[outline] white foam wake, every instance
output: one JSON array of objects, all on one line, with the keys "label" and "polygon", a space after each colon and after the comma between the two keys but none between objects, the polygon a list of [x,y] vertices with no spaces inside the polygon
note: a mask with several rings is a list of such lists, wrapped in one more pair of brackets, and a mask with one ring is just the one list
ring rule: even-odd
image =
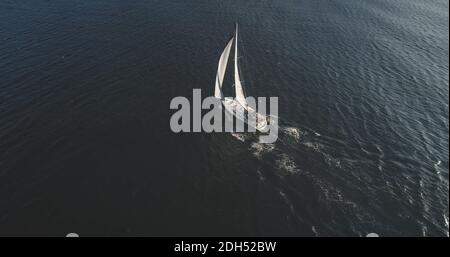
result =
[{"label": "white foam wake", "polygon": [[254,156],[259,159],[262,159],[263,155],[270,152],[274,150],[275,146],[274,144],[267,144],[254,142],[254,143],[251,144],[250,149],[251,149]]},{"label": "white foam wake", "polygon": [[285,154],[281,154],[280,159],[277,160],[276,163],[279,170],[286,174],[296,174],[300,171],[295,162],[289,155]]}]

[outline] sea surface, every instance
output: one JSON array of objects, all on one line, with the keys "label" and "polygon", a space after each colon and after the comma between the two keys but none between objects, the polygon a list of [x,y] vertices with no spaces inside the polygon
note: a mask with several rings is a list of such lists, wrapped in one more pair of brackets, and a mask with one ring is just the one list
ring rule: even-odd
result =
[{"label": "sea surface", "polygon": [[[449,4],[448,0],[191,0],[71,0],[57,1],[35,0],[1,0],[0,5],[0,235],[61,236],[73,231],[81,236],[364,236],[370,232],[385,236],[449,236]],[[192,99],[192,88],[201,88],[203,97],[213,95],[218,58],[234,30],[235,21],[239,23],[240,68],[244,86],[249,96],[279,96],[279,139],[273,144],[260,144],[254,134],[208,133],[172,133],[168,122],[175,111],[169,109],[170,100],[178,95]],[[233,81],[226,76],[224,87],[232,87]]]}]

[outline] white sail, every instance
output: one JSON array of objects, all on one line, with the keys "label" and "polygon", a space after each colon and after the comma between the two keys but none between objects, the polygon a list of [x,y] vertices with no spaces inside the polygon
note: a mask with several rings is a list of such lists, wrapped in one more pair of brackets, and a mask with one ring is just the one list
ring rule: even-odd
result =
[{"label": "white sail", "polygon": [[237,44],[238,40],[238,28],[236,23],[235,42],[235,54],[234,58],[235,62],[234,64],[235,70],[234,76],[235,82],[236,100],[245,108],[247,107],[247,103],[245,97],[240,79],[238,65],[238,48]]},{"label": "white sail", "polygon": [[224,76],[226,69],[229,56],[234,37],[233,37],[226,46],[220,57],[218,65],[217,76],[216,74],[215,91],[215,97],[220,99],[224,98],[221,90]]}]

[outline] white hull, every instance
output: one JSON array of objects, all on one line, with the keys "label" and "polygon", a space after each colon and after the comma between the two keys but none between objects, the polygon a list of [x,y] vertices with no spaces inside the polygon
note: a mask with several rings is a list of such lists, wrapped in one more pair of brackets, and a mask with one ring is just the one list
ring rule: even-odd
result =
[{"label": "white hull", "polygon": [[255,129],[260,132],[266,132],[268,124],[268,116],[263,115],[259,113],[250,107],[244,108],[240,103],[233,99],[226,98],[222,100],[223,106],[224,106],[227,113],[235,117],[241,121],[247,124]]}]

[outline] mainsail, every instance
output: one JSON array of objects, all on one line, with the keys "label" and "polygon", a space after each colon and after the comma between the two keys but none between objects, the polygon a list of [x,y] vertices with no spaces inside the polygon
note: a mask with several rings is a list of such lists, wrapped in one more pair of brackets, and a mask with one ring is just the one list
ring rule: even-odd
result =
[{"label": "mainsail", "polygon": [[245,108],[247,108],[247,103],[245,97],[240,79],[238,65],[238,48],[237,44],[238,40],[238,28],[236,23],[235,42],[235,50],[234,67],[235,71],[234,76],[235,82],[236,100]]},{"label": "mainsail", "polygon": [[221,90],[225,72],[226,70],[227,65],[230,52],[234,37],[229,41],[229,42],[222,53],[220,58],[219,60],[217,73],[216,77],[215,88],[215,97],[221,99],[223,98],[222,90]]}]

